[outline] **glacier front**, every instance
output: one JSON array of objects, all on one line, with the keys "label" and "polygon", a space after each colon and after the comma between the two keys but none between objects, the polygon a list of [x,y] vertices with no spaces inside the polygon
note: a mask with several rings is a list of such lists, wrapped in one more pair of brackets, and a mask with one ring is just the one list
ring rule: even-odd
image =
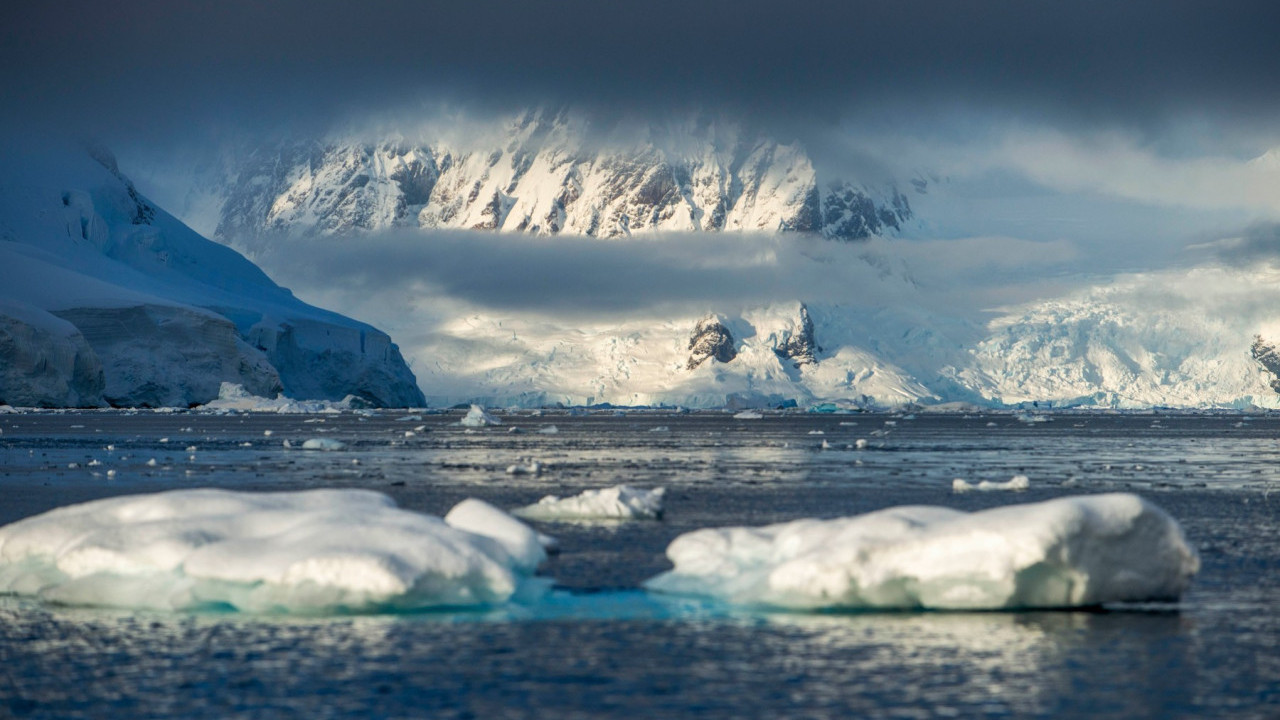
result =
[{"label": "glacier front", "polygon": [[0,184],[0,384],[0,402],[30,406],[191,406],[215,400],[224,381],[239,384],[254,395],[333,400],[353,395],[374,406],[420,406],[425,402],[407,365],[387,335],[366,324],[303,303],[235,251],[201,237],[139,194],[106,151],[70,149],[42,152],[7,149]]}]

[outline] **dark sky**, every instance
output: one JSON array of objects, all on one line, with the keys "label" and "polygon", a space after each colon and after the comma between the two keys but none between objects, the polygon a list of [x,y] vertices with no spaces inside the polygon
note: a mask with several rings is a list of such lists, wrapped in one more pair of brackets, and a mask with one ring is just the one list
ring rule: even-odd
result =
[{"label": "dark sky", "polygon": [[568,103],[643,115],[687,108],[721,109],[763,122],[898,125],[907,122],[937,132],[968,132],[965,118],[1011,117],[1058,127],[1121,128],[1170,145],[1185,141],[1176,128],[1191,120],[1208,128],[1194,142],[1217,142],[1213,135],[1271,134],[1280,110],[1280,2],[1217,3],[1162,0],[1049,3],[1004,0],[985,2],[901,0],[860,3],[654,0],[642,3],[575,0],[353,3],[318,0],[106,3],[74,1],[54,3],[4,3],[0,13],[0,103],[7,121],[90,132],[162,136],[189,131],[193,119],[262,128],[324,122],[368,111],[412,111],[420,102],[444,99],[474,109],[503,112],[528,103]]}]

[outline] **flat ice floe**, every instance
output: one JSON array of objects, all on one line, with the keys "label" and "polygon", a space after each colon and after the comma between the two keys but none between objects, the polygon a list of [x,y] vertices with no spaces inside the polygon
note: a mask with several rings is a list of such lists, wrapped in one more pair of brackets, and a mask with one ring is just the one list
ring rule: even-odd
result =
[{"label": "flat ice floe", "polygon": [[518,595],[535,594],[544,582],[530,577],[546,555],[536,533],[519,521],[479,500],[465,500],[445,519],[397,508],[387,495],[366,490],[315,490],[299,492],[259,493],[198,489],[111,498],[57,509],[0,528],[0,593],[34,596],[53,603],[163,609],[233,609],[250,612],[361,612],[483,605],[504,602]]},{"label": "flat ice floe", "polygon": [[578,495],[565,498],[549,495],[534,504],[511,511],[515,515],[528,519],[547,521],[611,519],[618,520],[645,519],[660,519],[663,511],[663,496],[666,488],[643,489],[622,485],[607,488],[587,490]]},{"label": "flat ice floe", "polygon": [[975,490],[982,491],[1020,491],[1029,489],[1030,483],[1028,476],[1022,474],[1013,476],[1010,480],[1002,482],[984,480],[977,483],[970,483],[960,478],[953,479],[952,484],[953,492],[962,493]]},{"label": "flat ice floe", "polygon": [[1178,599],[1200,566],[1178,523],[1155,505],[1129,493],[1066,498],[968,513],[941,507],[901,506],[854,517],[826,520],[809,519],[758,528],[742,527],[697,530],[674,539],[666,551],[675,568],[645,582],[649,590],[713,597],[732,603],[808,610],[893,608],[998,609],[1090,606],[1110,602]]}]

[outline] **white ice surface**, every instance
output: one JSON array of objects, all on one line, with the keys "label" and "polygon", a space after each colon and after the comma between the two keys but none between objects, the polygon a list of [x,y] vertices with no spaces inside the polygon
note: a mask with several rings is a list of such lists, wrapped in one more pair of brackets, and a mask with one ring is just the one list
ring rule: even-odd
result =
[{"label": "white ice surface", "polygon": [[274,399],[253,395],[241,385],[224,381],[220,387],[218,398],[196,409],[208,411],[265,412],[288,413],[336,413],[352,409],[352,396],[348,396],[340,401],[314,400],[297,400],[278,395]]},{"label": "white ice surface", "polygon": [[530,577],[543,555],[535,532],[489,505],[477,510],[472,501],[463,501],[447,520],[401,509],[386,495],[366,490],[315,490],[299,492],[259,493],[198,489],[111,498],[57,509],[0,528],[0,593],[34,596],[54,603],[165,609],[231,608],[249,612],[361,612],[502,603],[518,593],[536,592],[541,583]]},{"label": "white ice surface", "polygon": [[330,438],[309,438],[302,443],[301,448],[307,450],[336,451],[345,449],[346,445],[340,441]]},{"label": "white ice surface", "polygon": [[545,521],[607,519],[658,519],[662,516],[664,488],[645,489],[622,485],[607,488],[587,490],[577,496],[562,498],[552,495],[545,496],[537,503],[512,511],[514,515],[528,519]]},{"label": "white ice surface", "polygon": [[481,427],[497,425],[501,425],[501,420],[487,413],[483,407],[473,404],[470,408],[467,414],[460,422],[464,427]]},{"label": "white ice surface", "polygon": [[1002,482],[984,480],[977,483],[971,483],[959,478],[953,480],[952,487],[953,491],[959,493],[968,492],[973,490],[984,491],[1016,491],[1025,490],[1030,487],[1029,478],[1025,475],[1015,475],[1010,480]]},{"label": "white ice surface", "polygon": [[1109,602],[1177,599],[1200,566],[1176,521],[1154,505],[1130,493],[1065,498],[967,513],[941,507],[901,506],[854,517],[826,520],[805,519],[779,525],[698,530],[675,538],[666,551],[676,568],[647,581],[646,588],[657,591],[713,597],[736,604],[773,606],[804,610],[880,608],[987,609],[1086,606]]}]

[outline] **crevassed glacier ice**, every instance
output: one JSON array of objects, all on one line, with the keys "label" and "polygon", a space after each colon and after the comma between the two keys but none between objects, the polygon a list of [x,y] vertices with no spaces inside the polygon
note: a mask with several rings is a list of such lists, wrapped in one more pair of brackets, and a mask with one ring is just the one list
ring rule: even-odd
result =
[{"label": "crevassed glacier ice", "polygon": [[591,489],[572,497],[562,498],[550,494],[534,504],[511,511],[515,515],[528,519],[548,521],[566,520],[613,519],[659,519],[663,511],[662,499],[666,488],[645,489],[622,485],[601,489]]},{"label": "crevassed glacier ice", "polygon": [[758,528],[742,527],[697,530],[674,539],[666,551],[675,568],[645,582],[654,591],[708,596],[734,603],[808,610],[882,608],[985,609],[1087,606],[1110,602],[1177,599],[1200,566],[1178,523],[1156,506],[1130,493],[1065,498],[969,513],[933,506],[902,506],[853,517],[828,520],[809,519]]},{"label": "crevassed glacier ice", "polygon": [[60,508],[0,528],[0,592],[31,596],[62,604],[173,609],[229,608],[249,612],[361,612],[491,604],[536,592],[543,583],[530,577],[544,554],[536,532],[488,505],[483,522],[457,522],[398,508],[389,496],[366,490],[315,490],[299,492],[257,493],[194,489],[113,498]]}]

